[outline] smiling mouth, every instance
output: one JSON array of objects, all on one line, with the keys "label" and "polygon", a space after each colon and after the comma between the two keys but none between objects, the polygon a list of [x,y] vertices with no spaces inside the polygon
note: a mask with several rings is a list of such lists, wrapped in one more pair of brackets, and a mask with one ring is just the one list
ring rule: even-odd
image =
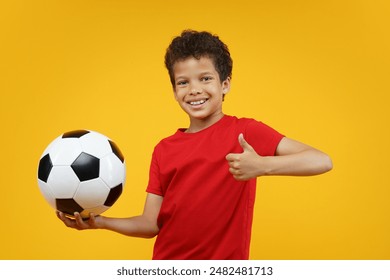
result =
[{"label": "smiling mouth", "polygon": [[196,106],[204,104],[208,99],[203,99],[201,100],[186,102],[192,106]]}]

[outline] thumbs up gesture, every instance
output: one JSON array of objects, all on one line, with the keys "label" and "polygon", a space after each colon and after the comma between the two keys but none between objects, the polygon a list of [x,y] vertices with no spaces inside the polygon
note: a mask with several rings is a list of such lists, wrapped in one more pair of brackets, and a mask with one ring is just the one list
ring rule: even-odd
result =
[{"label": "thumbs up gesture", "polygon": [[243,153],[230,153],[225,157],[228,162],[229,166],[229,171],[233,176],[237,180],[243,181],[255,178],[263,174],[259,174],[259,167],[261,167],[263,163],[264,158],[257,154],[253,148],[244,138],[243,134],[241,133],[238,138],[239,143],[243,150]]}]

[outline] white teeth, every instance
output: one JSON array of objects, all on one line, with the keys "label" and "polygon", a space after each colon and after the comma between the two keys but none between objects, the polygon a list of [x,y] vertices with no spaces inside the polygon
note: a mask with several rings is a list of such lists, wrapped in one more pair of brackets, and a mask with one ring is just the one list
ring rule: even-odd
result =
[{"label": "white teeth", "polygon": [[198,101],[194,101],[188,103],[191,105],[200,105],[205,103],[207,101],[205,100],[200,100]]}]

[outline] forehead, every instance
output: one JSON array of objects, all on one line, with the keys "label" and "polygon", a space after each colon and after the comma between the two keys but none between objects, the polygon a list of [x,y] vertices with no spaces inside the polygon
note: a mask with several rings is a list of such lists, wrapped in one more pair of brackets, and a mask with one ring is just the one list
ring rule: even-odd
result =
[{"label": "forehead", "polygon": [[173,68],[174,76],[176,77],[180,75],[198,74],[201,73],[205,72],[209,72],[213,74],[218,74],[213,61],[211,58],[207,57],[202,57],[198,59],[197,59],[193,57],[188,57],[188,58],[181,60],[177,61],[174,65]]}]

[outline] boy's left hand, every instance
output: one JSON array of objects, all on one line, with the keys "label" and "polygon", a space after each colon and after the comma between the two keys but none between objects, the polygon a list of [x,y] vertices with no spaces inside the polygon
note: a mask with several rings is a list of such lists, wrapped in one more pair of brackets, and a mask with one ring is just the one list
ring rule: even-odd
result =
[{"label": "boy's left hand", "polygon": [[241,133],[238,138],[240,145],[243,149],[243,153],[231,153],[226,156],[226,160],[227,160],[230,167],[229,171],[233,176],[236,180],[245,181],[262,175],[260,171],[263,164],[264,158],[257,154],[253,147],[245,140],[243,134]]}]

